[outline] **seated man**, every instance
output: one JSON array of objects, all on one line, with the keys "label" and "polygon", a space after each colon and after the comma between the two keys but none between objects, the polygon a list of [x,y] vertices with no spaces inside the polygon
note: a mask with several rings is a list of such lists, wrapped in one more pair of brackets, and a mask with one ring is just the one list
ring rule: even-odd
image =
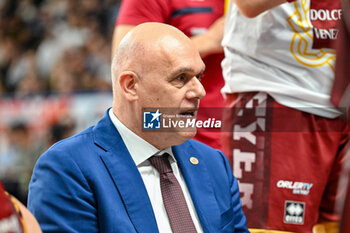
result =
[{"label": "seated man", "polygon": [[189,117],[193,119],[197,113],[199,101],[205,94],[200,78],[205,68],[198,51],[190,39],[177,29],[168,25],[157,23],[145,23],[135,27],[122,40],[114,57],[112,68],[113,96],[113,105],[96,125],[72,137],[57,143],[41,156],[35,167],[29,189],[28,206],[39,222],[44,232],[120,232],[179,233],[204,232],[208,233],[225,232],[247,232],[246,220],[241,208],[238,186],[227,160],[221,152],[191,139],[196,133],[196,129],[175,129],[156,128],[150,131],[143,128],[144,108],[155,108],[150,120],[155,123],[163,112],[168,110],[182,118]]}]

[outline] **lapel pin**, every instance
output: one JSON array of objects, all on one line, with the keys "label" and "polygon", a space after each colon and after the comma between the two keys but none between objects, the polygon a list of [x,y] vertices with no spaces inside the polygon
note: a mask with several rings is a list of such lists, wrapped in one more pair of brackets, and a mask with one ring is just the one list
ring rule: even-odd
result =
[{"label": "lapel pin", "polygon": [[190,161],[193,165],[197,165],[199,162],[197,158],[193,157],[192,158],[191,156]]}]

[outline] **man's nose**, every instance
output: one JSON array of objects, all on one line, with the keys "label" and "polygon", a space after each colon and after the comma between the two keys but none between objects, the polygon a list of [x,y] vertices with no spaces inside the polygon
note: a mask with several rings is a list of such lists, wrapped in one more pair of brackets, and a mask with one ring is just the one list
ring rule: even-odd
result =
[{"label": "man's nose", "polygon": [[189,83],[189,89],[186,94],[186,96],[188,99],[199,98],[197,99],[202,99],[206,94],[206,92],[203,86],[200,81],[197,77],[193,77]]}]

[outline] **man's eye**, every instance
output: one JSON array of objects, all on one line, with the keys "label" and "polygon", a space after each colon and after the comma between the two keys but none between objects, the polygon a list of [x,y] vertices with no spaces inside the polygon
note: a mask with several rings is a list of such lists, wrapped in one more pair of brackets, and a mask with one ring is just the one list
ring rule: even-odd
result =
[{"label": "man's eye", "polygon": [[178,88],[183,88],[181,87],[185,86],[188,81],[188,77],[184,74],[182,74],[178,76],[171,81],[172,85],[173,85]]},{"label": "man's eye", "polygon": [[181,75],[177,77],[176,80],[179,81],[183,82],[186,81],[187,77],[185,75]]}]

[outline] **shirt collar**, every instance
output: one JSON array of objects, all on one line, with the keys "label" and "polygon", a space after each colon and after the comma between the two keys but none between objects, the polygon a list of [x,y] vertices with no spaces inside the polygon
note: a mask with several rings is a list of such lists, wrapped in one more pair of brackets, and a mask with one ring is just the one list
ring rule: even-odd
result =
[{"label": "shirt collar", "polygon": [[138,166],[149,158],[154,155],[161,155],[166,152],[170,154],[174,162],[175,160],[171,147],[169,147],[163,150],[159,150],[149,143],[137,135],[125,126],[114,114],[111,107],[109,111],[109,116],[112,122],[120,134],[132,158],[137,166]]}]

